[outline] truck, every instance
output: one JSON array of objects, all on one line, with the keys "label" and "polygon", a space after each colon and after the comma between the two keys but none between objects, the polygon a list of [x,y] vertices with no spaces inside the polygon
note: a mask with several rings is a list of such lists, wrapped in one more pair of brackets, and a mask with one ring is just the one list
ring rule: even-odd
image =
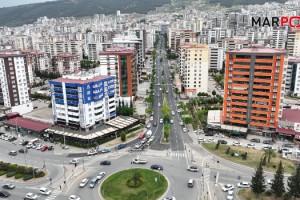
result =
[{"label": "truck", "polygon": [[132,163],[137,164],[146,164],[147,163],[147,159],[142,159],[138,157],[136,158],[132,161]]},{"label": "truck", "polygon": [[152,135],[152,131],[150,130],[148,130],[145,135],[145,136],[147,139],[151,137]]}]

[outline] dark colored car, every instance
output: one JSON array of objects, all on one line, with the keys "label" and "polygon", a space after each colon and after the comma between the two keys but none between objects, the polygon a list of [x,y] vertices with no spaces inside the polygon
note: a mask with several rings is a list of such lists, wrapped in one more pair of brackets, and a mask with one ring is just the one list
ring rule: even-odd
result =
[{"label": "dark colored car", "polygon": [[0,132],[0,136],[4,134],[6,133]]},{"label": "dark colored car", "polygon": [[9,139],[10,142],[17,140],[17,138],[16,137],[12,137],[10,138]]},{"label": "dark colored car", "polygon": [[15,185],[11,184],[6,184],[2,186],[4,189],[14,189],[15,187]]},{"label": "dark colored car", "polygon": [[17,154],[17,152],[15,151],[11,151],[10,150],[9,155],[14,156],[18,155]]},{"label": "dark colored car", "polygon": [[272,140],[265,140],[264,139],[263,144],[267,144],[272,145],[273,144]]},{"label": "dark colored car", "polygon": [[249,141],[251,142],[260,143],[260,139],[256,138],[254,138]]},{"label": "dark colored car", "polygon": [[9,197],[10,195],[10,193],[6,191],[0,191],[0,197]]},{"label": "dark colored car", "polygon": [[23,141],[22,144],[22,146],[26,146],[29,142],[30,141]]},{"label": "dark colored car", "polygon": [[294,148],[294,145],[292,144],[284,144],[281,146],[288,148]]},{"label": "dark colored car", "polygon": [[101,160],[100,165],[111,165],[111,161],[105,160],[106,161],[102,161]]},{"label": "dark colored car", "polygon": [[151,169],[158,170],[163,170],[163,167],[161,165],[155,164],[153,165],[151,165]]},{"label": "dark colored car", "polygon": [[128,145],[126,144],[120,144],[115,147],[118,149],[122,149],[126,147]]},{"label": "dark colored car", "polygon": [[54,147],[53,146],[49,146],[48,149],[49,150],[54,150]]},{"label": "dark colored car", "polygon": [[220,139],[219,141],[218,139],[218,143],[221,144],[225,144],[229,143],[225,140]]},{"label": "dark colored car", "polygon": [[22,149],[21,149],[17,152],[22,153],[26,153],[27,152],[27,148],[26,150]]},{"label": "dark colored car", "polygon": [[153,124],[153,126],[157,127],[155,126],[157,126],[157,122],[155,121]]}]

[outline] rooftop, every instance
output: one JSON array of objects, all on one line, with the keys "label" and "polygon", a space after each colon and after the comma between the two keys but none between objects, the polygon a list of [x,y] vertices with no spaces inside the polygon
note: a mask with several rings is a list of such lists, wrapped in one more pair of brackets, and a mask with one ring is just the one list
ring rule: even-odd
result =
[{"label": "rooftop", "polygon": [[134,54],[137,52],[134,50],[130,50],[123,47],[114,47],[106,49],[106,51],[100,52],[99,55],[119,55],[130,54]]},{"label": "rooftop", "polygon": [[295,122],[300,123],[300,109],[283,109],[283,111],[282,116],[280,120],[283,121]]},{"label": "rooftop", "polygon": [[100,75],[96,73],[95,74],[91,74],[83,73],[85,74],[79,73],[77,74],[68,75],[61,77],[63,78],[59,78],[51,80],[49,81],[56,82],[73,83],[86,84],[84,83],[96,82],[105,79],[110,78],[114,78],[110,76],[100,76]]},{"label": "rooftop", "polygon": [[25,129],[33,131],[40,132],[46,129],[47,129],[53,125],[41,122],[35,121],[33,120],[20,117],[15,117],[17,118],[14,118],[4,122],[4,124],[20,127]]},{"label": "rooftop", "polygon": [[289,51],[286,50],[273,48],[269,48],[262,46],[251,46],[249,47],[240,49],[230,50],[226,51],[229,53],[249,53],[249,54],[253,53],[257,53],[272,54],[285,54]]}]

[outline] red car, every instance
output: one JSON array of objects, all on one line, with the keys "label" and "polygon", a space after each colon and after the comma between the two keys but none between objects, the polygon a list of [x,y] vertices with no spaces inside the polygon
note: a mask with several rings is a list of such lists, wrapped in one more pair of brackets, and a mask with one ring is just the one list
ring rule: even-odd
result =
[{"label": "red car", "polygon": [[145,137],[145,134],[142,134],[137,138],[142,139]]},{"label": "red car", "polygon": [[41,151],[46,151],[48,148],[48,146],[43,146],[41,149]]}]

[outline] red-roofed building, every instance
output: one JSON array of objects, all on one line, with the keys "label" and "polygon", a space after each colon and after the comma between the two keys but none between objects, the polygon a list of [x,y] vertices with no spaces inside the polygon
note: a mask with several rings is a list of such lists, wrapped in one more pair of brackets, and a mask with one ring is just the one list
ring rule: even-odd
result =
[{"label": "red-roofed building", "polygon": [[15,127],[27,130],[27,131],[36,132],[38,133],[51,127],[53,125],[45,123],[36,121],[30,119],[19,117],[15,117],[17,118],[14,118],[4,122],[4,124],[11,127]]},{"label": "red-roofed building", "polygon": [[[277,133],[281,135],[291,136],[295,136],[299,137],[300,136],[300,109],[283,109],[282,116],[279,120],[278,126],[276,130]],[[299,136],[297,136],[298,134]]]}]

